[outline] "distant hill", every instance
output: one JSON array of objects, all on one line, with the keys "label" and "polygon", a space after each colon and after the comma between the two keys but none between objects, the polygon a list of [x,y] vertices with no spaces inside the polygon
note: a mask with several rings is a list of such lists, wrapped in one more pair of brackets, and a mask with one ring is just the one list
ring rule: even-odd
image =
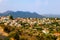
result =
[{"label": "distant hill", "polygon": [[60,18],[60,14],[55,15],[57,14],[46,14],[43,16],[47,17],[52,18],[50,17],[55,18]]},{"label": "distant hill", "polygon": [[11,15],[15,18],[19,17],[24,18],[44,18],[44,16],[40,15],[35,12],[32,13],[30,12],[19,11],[13,12],[15,11],[7,11],[3,13],[0,13],[0,16],[6,16]]}]

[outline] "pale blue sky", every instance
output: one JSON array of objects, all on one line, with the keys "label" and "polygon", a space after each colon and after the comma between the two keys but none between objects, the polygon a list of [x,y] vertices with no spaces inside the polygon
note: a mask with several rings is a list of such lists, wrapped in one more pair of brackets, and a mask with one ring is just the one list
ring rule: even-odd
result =
[{"label": "pale blue sky", "polygon": [[25,11],[36,12],[40,14],[60,14],[60,0],[0,0],[0,12],[3,12],[8,10],[17,11]]}]

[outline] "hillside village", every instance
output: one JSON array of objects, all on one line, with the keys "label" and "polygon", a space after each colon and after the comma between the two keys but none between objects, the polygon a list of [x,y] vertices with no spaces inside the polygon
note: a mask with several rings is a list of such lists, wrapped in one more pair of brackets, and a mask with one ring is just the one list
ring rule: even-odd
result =
[{"label": "hillside village", "polygon": [[21,18],[17,17],[19,18],[14,18],[11,16],[1,16],[0,19],[0,40],[60,40],[60,18]]}]

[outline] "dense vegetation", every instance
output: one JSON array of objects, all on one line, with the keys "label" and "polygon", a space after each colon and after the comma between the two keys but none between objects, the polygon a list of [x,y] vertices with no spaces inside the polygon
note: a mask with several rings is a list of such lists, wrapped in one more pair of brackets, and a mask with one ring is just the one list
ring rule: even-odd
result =
[{"label": "dense vegetation", "polygon": [[[32,20],[29,22],[33,21],[32,22],[36,21],[36,22],[32,24],[27,21],[26,22],[20,21],[16,22],[18,23],[22,26],[17,27],[19,26],[13,26],[15,25],[12,26],[3,24],[6,22],[1,22],[0,25],[1,29],[3,29],[4,32],[7,33],[8,36],[5,36],[1,34],[0,35],[0,40],[60,40],[60,19],[54,19],[56,18],[52,19],[51,18],[47,19],[49,18],[43,19],[36,18],[32,19],[29,18],[28,17],[28,20]],[[13,17],[11,15],[10,20],[16,20],[12,18]],[[27,20],[27,19],[27,18],[22,18],[26,20]],[[3,39],[1,38],[3,36],[5,37]],[[44,21],[43,22],[43,20],[44,20]],[[39,21],[39,22],[38,23],[38,21]],[[0,31],[1,31],[2,30],[0,30]],[[3,32],[3,34],[4,34],[4,33]]]}]

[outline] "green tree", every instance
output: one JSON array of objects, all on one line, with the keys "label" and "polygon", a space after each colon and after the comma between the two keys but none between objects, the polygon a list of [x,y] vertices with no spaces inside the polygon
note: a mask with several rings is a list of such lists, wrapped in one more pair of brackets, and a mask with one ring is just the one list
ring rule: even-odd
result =
[{"label": "green tree", "polygon": [[11,15],[9,15],[9,19],[13,19],[13,16]]}]

